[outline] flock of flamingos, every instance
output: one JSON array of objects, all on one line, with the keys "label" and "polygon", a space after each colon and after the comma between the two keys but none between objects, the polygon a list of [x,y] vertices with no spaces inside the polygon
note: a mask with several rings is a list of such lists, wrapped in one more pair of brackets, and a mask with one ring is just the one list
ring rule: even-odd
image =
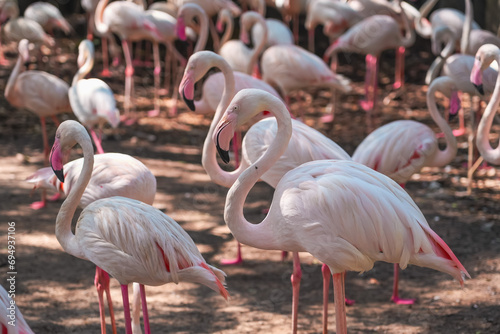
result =
[{"label": "flock of flamingos", "polygon": [[[95,284],[98,290],[102,333],[106,331],[104,293],[107,297],[113,332],[117,332],[109,290],[109,275],[118,280],[122,288],[126,333],[141,333],[140,306],[141,302],[144,332],[150,333],[144,286],[188,281],[200,283],[228,298],[224,272],[206,263],[192,239],[173,219],[151,206],[156,192],[156,179],[146,166],[133,157],[118,153],[103,153],[101,127],[133,123],[134,64],[142,60],[132,58],[132,42],[150,41],[153,49],[155,108],[147,114],[152,118],[160,114],[160,95],[167,93],[175,100],[178,94],[193,112],[215,114],[203,146],[202,164],[212,181],[229,189],[225,203],[224,220],[238,242],[261,249],[293,252],[292,332],[296,334],[301,274],[299,252],[308,252],[322,262],[325,288],[323,327],[327,333],[328,285],[333,274],[337,333],[347,333],[345,308],[344,275],[346,271],[370,271],[376,261],[395,263],[393,303],[410,304],[415,301],[398,298],[398,269],[411,264],[432,268],[449,274],[461,284],[469,275],[447,244],[431,229],[424,216],[403,186],[422,166],[446,166],[457,154],[456,136],[464,134],[463,119],[460,128],[453,131],[438,110],[435,94],[438,90],[449,99],[449,118],[460,111],[459,91],[489,101],[478,126],[476,145],[485,162],[500,164],[500,148],[491,148],[488,137],[500,100],[500,80],[492,63],[500,60],[500,38],[473,22],[471,0],[466,0],[466,13],[444,7],[427,16],[438,0],[429,0],[418,10],[401,0],[338,0],[241,1],[242,9],[231,0],[178,0],[152,3],[150,7],[127,1],[81,1],[88,15],[88,36],[78,45],[78,71],[70,85],[50,73],[26,69],[31,44],[55,46],[52,30],[74,31],[55,6],[42,2],[32,3],[20,18],[16,0],[0,1],[2,39],[18,42],[18,56],[3,94],[13,107],[29,109],[41,119],[46,166],[28,179],[43,190],[42,200],[31,205],[34,210],[46,206],[46,189],[67,195],[56,218],[56,236],[65,252],[96,264]],[[377,72],[380,52],[389,49],[397,49],[394,89],[404,86],[404,49],[414,44],[416,33],[430,39],[436,60],[429,69],[427,99],[429,114],[443,133],[437,134],[426,125],[410,120],[395,121],[372,131],[351,156],[330,139],[289,114],[289,95],[314,86],[349,95],[352,83],[348,77],[336,73],[336,58],[339,51],[366,54],[365,98],[359,104],[367,113],[368,124],[377,105]],[[102,39],[103,78],[110,76],[109,63],[119,58],[115,35],[121,41],[125,62],[125,97],[121,116],[111,89],[101,78],[85,79],[94,66],[94,34]],[[276,189],[267,216],[258,225],[247,222],[242,210],[249,191],[260,179]],[[73,111],[79,122],[68,120],[59,125],[51,151],[45,128],[45,118],[51,116],[58,125],[56,114]],[[319,24],[332,43],[322,59],[314,53],[314,30]],[[33,333],[18,310],[15,329],[1,313],[2,333]],[[297,46],[299,15],[306,15],[309,50]],[[187,61],[174,45],[176,39],[196,41]],[[231,140],[237,167],[233,172],[222,169],[217,160],[217,152],[224,163],[229,163]],[[159,44],[165,44],[165,88],[161,89]],[[265,18],[265,6],[277,6],[286,22]],[[221,70],[204,80],[201,99],[195,100],[195,85],[213,68]],[[79,143],[84,157],[65,164],[70,149]],[[240,39],[232,39],[233,16],[240,20]],[[237,129],[249,121],[254,123],[241,142]],[[77,207],[83,208],[74,233],[70,226]],[[131,316],[128,288],[134,282],[134,301]],[[334,99],[323,121],[333,121]],[[236,259],[223,264],[242,263],[240,247]],[[440,150],[437,137],[443,137],[447,148]],[[9,298],[2,288],[1,300],[9,306]],[[216,52],[205,50],[208,39]],[[1,65],[10,65],[0,51]],[[174,101],[170,113],[176,113]]]}]

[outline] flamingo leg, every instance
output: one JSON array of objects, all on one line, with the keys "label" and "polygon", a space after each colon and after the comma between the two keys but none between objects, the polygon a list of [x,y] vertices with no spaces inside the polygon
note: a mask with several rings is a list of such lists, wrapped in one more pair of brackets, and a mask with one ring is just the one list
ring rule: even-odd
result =
[{"label": "flamingo leg", "polygon": [[[44,117],[40,117],[41,125],[42,129],[42,133],[44,148],[44,166],[48,166],[48,162],[50,150],[48,142],[47,134],[46,129],[46,121]],[[42,190],[41,199],[41,201],[37,201],[30,204],[30,208],[37,210],[44,208],[46,205],[46,190]]]},{"label": "flamingo leg", "polygon": [[399,282],[399,265],[395,263],[394,266],[394,275],[393,290],[393,294],[391,298],[391,301],[398,305],[410,305],[414,304],[416,300],[414,299],[403,299],[399,298],[398,284]]},{"label": "flamingo leg", "polygon": [[[131,52],[129,46],[129,42],[123,39],[122,44],[124,55],[126,61],[125,80],[125,94],[124,103],[125,115],[128,117],[130,114],[131,99],[131,95],[133,83],[133,79],[134,69],[132,61]],[[127,122],[129,125],[133,123],[133,119],[131,122]]]},{"label": "flamingo leg", "polygon": [[299,45],[299,15],[297,14],[292,16],[293,31],[295,44],[298,45]]},{"label": "flamingo leg", "polygon": [[110,77],[111,75],[109,69],[109,65],[108,46],[108,40],[106,36],[102,36],[104,37],[101,37],[102,47],[102,53],[103,69],[101,73],[102,78],[103,77]]},{"label": "flamingo leg", "polygon": [[9,65],[9,61],[7,61],[4,55],[3,48],[2,49],[1,34],[1,24],[0,26],[0,65],[4,66],[8,66]]},{"label": "flamingo leg", "polygon": [[124,312],[125,322],[126,334],[132,334],[131,318],[128,291],[128,285],[124,284],[121,284],[122,296],[123,300]]},{"label": "flamingo leg", "polygon": [[241,245],[238,241],[237,243],[237,255],[236,259],[225,259],[221,260],[221,265],[238,265],[242,263],[243,262],[241,249]]},{"label": "flamingo leg", "polygon": [[98,137],[93,129],[90,129],[91,135],[92,138],[96,146],[96,147],[98,154],[103,154],[104,152],[104,151],[101,144],[101,138]]},{"label": "flamingo leg", "polygon": [[149,320],[148,312],[147,307],[146,297],[145,288],[143,284],[140,284],[140,292],[141,296],[142,308],[144,323],[144,328],[145,334],[151,334]]},{"label": "flamingo leg", "polygon": [[140,288],[140,284],[135,282],[133,284],[133,291],[131,317],[131,323],[133,331],[133,333],[142,333],[142,331],[140,323],[140,315],[141,309],[140,305],[141,303]]},{"label": "flamingo leg", "polygon": [[345,299],[345,272],[341,273],[335,274],[333,276],[334,294],[334,298],[336,317],[336,334],[346,334],[347,332],[346,316]]},{"label": "flamingo leg", "polygon": [[404,77],[405,51],[405,47],[402,46],[397,49],[396,54],[395,76],[395,83],[393,84],[393,88],[396,89],[402,88],[404,84]]},{"label": "flamingo leg", "polygon": [[108,302],[108,306],[110,311],[110,316],[112,324],[112,329],[114,334],[116,334],[116,326],[112,302],[110,294],[109,285],[109,275],[103,270],[100,267],[96,266],[96,271],[94,283],[96,287],[98,293],[99,301],[99,306],[101,322],[101,332],[105,333],[106,331],[104,303],[103,295],[105,291]]},{"label": "flamingo leg", "polygon": [[86,38],[91,41],[93,40],[93,28],[94,24],[93,13],[88,13],[86,14],[87,18],[87,36]]},{"label": "flamingo leg", "polygon": [[59,128],[60,122],[55,115],[52,115],[51,118],[55,124],[57,128],[58,126]]},{"label": "flamingo leg", "polygon": [[331,272],[329,268],[326,264],[322,265],[323,287],[323,334],[327,334],[328,330],[328,307],[329,289]]},{"label": "flamingo leg", "polygon": [[281,258],[282,261],[285,261],[288,255],[288,252],[286,251],[282,251]]},{"label": "flamingo leg", "polygon": [[369,108],[368,102],[370,94],[370,89],[371,73],[372,69],[371,64],[373,56],[369,54],[367,54],[365,58],[365,64],[366,70],[365,75],[364,90],[365,94],[364,98],[361,102],[360,104],[363,110],[367,111]]},{"label": "flamingo leg", "polygon": [[292,333],[295,334],[297,333],[298,312],[299,298],[300,289],[300,285],[302,274],[300,263],[299,252],[293,252],[293,271],[291,277],[291,281],[293,290],[292,311]]},{"label": "flamingo leg", "polygon": [[308,30],[308,48],[310,52],[314,53],[315,47],[315,29],[314,27]]},{"label": "flamingo leg", "polygon": [[159,50],[159,44],[156,42],[154,42],[153,45],[154,69],[154,109],[148,112],[148,116],[151,117],[155,117],[159,115],[160,111],[159,94],[160,78],[161,68]]},{"label": "flamingo leg", "polygon": [[165,88],[159,91],[160,96],[161,95],[168,95],[170,90],[172,74],[171,73],[172,69],[171,62],[173,61],[171,48],[174,46],[166,44],[165,60],[164,79]]}]

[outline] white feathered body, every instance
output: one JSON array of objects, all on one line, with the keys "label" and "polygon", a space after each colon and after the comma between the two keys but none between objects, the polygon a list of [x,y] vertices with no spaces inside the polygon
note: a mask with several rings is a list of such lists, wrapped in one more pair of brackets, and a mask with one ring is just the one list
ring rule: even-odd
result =
[{"label": "white feathered body", "polygon": [[222,294],[226,290],[222,287],[226,276],[222,271],[206,264],[195,244],[189,236],[173,219],[151,206],[135,200],[122,197],[114,197],[107,199],[98,200],[92,203],[83,210],[78,220],[75,230],[75,241],[77,246],[83,253],[84,258],[94,263],[114,277],[122,284],[136,282],[146,285],[157,286],[172,282],[177,283],[184,281],[200,283]]},{"label": "white feathered body", "polygon": [[[339,145],[316,130],[299,121],[292,119],[293,132],[286,151],[280,158],[261,178],[264,181],[275,188],[283,176],[289,171],[307,162],[318,160],[330,159],[351,160],[351,158]],[[275,140],[277,132],[277,125],[276,118],[272,117],[262,120],[251,127],[243,139],[243,159],[250,165],[256,161],[267,151],[269,147]]]},{"label": "white feathered body", "polygon": [[400,264],[401,269],[411,264],[432,268],[450,274],[462,283],[462,274],[466,272],[449,248],[430,228],[424,216],[408,194],[398,185],[388,177],[356,162],[337,160],[322,160],[304,164],[292,170],[284,176],[276,188],[269,213],[262,223],[271,230],[282,250],[300,252],[309,252],[320,261],[328,265],[333,273],[341,273],[347,270],[362,272],[372,269],[375,260]]},{"label": "white feathered body", "polygon": [[[152,205],[156,192],[156,179],[149,169],[140,161],[128,155],[117,153],[106,153],[97,155],[96,154],[91,179],[80,201],[79,207],[84,208],[94,201],[104,198],[119,196],[130,198]],[[35,188],[50,189],[64,192],[67,196],[71,191],[79,177],[83,166],[84,159],[80,158],[72,161],[64,165],[65,181],[63,185],[56,177],[50,167],[42,168],[28,178],[27,181],[35,184]]]},{"label": "white feathered body", "polygon": [[219,51],[219,53],[229,64],[234,71],[238,71],[240,72],[247,73],[249,64],[253,53],[253,49],[247,47],[244,43],[239,40],[230,40],[222,45]]},{"label": "white feathered body", "polygon": [[45,31],[49,31],[55,27],[59,27],[67,34],[71,32],[71,27],[67,21],[64,18],[58,8],[51,4],[46,2],[34,2],[27,7],[24,13],[24,17],[30,19],[39,23],[43,27]]},{"label": "white feathered body", "polygon": [[435,133],[427,126],[421,123],[410,120],[399,120],[387,124],[378,128],[367,136],[354,152],[352,159],[357,162],[367,166],[387,176],[401,184],[406,182],[413,174],[419,172],[423,166],[431,165],[434,156],[439,150]]},{"label": "white feathered body", "polygon": [[8,292],[0,284],[0,306],[3,310],[0,314],[0,332],[3,334],[34,334],[29,326],[26,322],[23,316],[19,310],[16,304],[14,304],[15,308],[15,327],[8,323],[13,321],[12,319],[6,316],[9,312],[9,308],[13,305],[11,302],[12,300],[9,296]]},{"label": "white feathered body", "polygon": [[[267,27],[268,35],[267,40],[265,44],[265,48],[275,45],[283,44],[288,45],[294,44],[293,35],[289,28],[281,21],[276,19],[266,19],[265,22]],[[251,33],[253,45],[259,45],[263,38],[264,34],[262,25],[256,24],[252,28]]]}]

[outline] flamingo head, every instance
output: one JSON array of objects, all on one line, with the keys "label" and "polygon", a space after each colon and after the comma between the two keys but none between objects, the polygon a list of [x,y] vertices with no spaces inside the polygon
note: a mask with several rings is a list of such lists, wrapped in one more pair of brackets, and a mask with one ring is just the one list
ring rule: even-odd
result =
[{"label": "flamingo head", "polygon": [[83,65],[88,57],[92,57],[93,60],[94,56],[94,48],[93,44],[90,40],[86,39],[79,44],[78,51],[77,66],[78,64],[78,67],[84,66]]},{"label": "flamingo head", "polygon": [[87,132],[80,123],[72,120],[68,120],[60,124],[57,130],[54,143],[50,153],[49,162],[54,173],[61,182],[64,182],[63,162],[68,155],[71,148],[76,145],[78,141],[83,141],[82,136],[86,136],[86,140],[90,141],[90,138]]},{"label": "flamingo head", "polygon": [[450,101],[449,120],[453,119],[458,113],[461,108],[461,102],[457,90],[453,90],[452,92],[451,90]]},{"label": "flamingo head", "polygon": [[185,41],[186,41],[187,37],[186,36],[186,27],[184,19],[182,16],[178,16],[176,24],[176,34],[180,40]]},{"label": "flamingo head", "polygon": [[495,60],[498,53],[498,47],[492,44],[485,44],[479,48],[476,54],[475,59],[474,65],[471,72],[470,79],[471,82],[476,88],[480,94],[484,95],[483,80],[483,71],[490,66],[491,63]]}]

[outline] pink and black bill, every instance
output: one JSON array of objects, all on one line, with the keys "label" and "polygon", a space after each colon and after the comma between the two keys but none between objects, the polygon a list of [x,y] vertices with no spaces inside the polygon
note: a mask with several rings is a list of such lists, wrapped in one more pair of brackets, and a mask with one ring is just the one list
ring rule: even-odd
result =
[{"label": "pink and black bill", "polygon": [[217,150],[223,162],[227,164],[228,163],[230,162],[230,159],[228,150],[226,150],[222,149],[219,142],[219,138],[221,133],[224,129],[226,127],[230,124],[228,123],[224,123],[218,130],[216,133],[215,143],[216,145]]},{"label": "pink and black bill", "polygon": [[58,179],[63,183],[64,183],[64,175],[62,159],[62,154],[59,139],[56,137],[53,147],[52,147],[49,159],[50,164],[53,171]]},{"label": "pink and black bill", "polygon": [[475,59],[474,65],[471,71],[470,80],[477,90],[481,95],[484,95],[483,78],[483,74],[481,70],[481,64],[479,60]]}]

